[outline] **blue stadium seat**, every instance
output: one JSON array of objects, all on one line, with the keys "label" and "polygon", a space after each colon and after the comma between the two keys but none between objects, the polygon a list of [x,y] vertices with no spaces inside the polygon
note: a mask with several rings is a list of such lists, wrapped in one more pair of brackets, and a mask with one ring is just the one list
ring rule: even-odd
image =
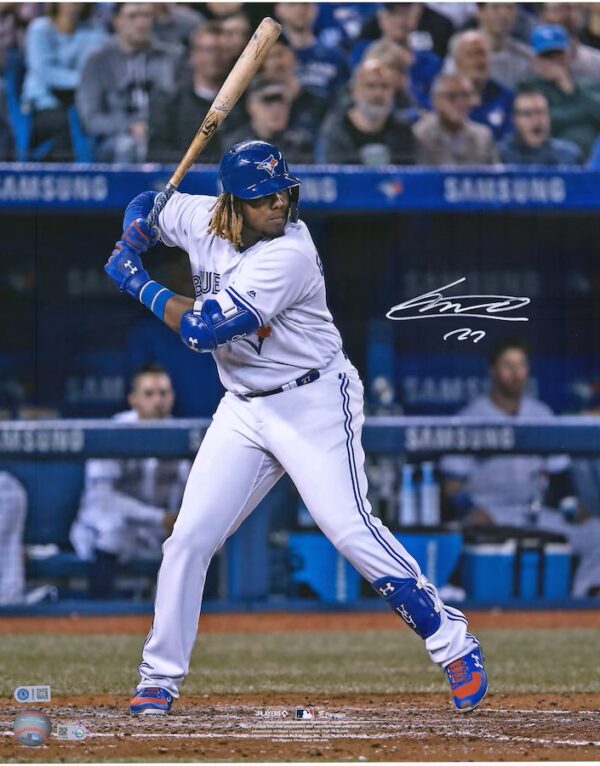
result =
[{"label": "blue stadium seat", "polygon": [[30,545],[40,545],[52,543],[65,548],[69,545],[69,531],[77,510],[83,485],[84,465],[78,461],[41,460],[36,461],[11,461],[3,462],[3,469],[10,472],[20,480],[26,489],[28,497],[28,508],[25,531],[25,544]]},{"label": "blue stadium seat", "polygon": [[9,51],[6,58],[5,75],[5,80],[7,104],[9,121],[14,135],[17,161],[26,161],[28,157],[28,152],[30,136],[30,116],[22,112],[20,100],[22,79],[24,67],[24,63],[21,56],[14,51]]},{"label": "blue stadium seat", "polygon": [[86,134],[81,123],[76,107],[73,106],[68,109],[68,115],[74,158],[76,162],[94,162],[94,143],[92,138]]},{"label": "blue stadium seat", "polygon": [[[41,460],[34,462],[16,460],[3,462],[3,469],[17,477],[25,487],[28,497],[28,508],[24,539],[25,545],[42,545],[54,543],[62,550],[58,553],[42,559],[28,559],[27,564],[27,579],[56,579],[87,576],[87,563],[70,550],[69,531],[77,511],[84,481],[84,463],[77,461],[49,461]],[[119,573],[131,576],[141,576],[154,579],[157,573],[160,561],[134,560],[120,567]]]}]

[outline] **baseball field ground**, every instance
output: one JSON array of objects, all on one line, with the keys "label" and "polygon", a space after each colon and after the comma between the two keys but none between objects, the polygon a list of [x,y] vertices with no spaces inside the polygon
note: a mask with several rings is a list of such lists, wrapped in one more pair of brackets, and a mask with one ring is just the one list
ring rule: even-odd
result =
[{"label": "baseball field ground", "polygon": [[[421,643],[392,613],[278,614],[204,615],[190,673],[169,717],[132,718],[127,712],[141,647],[150,617],[3,618],[0,622],[1,659],[0,762],[170,761],[373,761],[600,760],[600,609],[565,612],[473,612],[470,620],[484,647],[490,679],[490,693],[477,712],[461,715],[452,710],[444,674],[429,662]],[[50,683],[53,700],[42,707],[52,720],[54,734],[43,748],[25,748],[15,741],[10,728],[17,712],[23,708],[11,697],[16,686]],[[89,732],[84,742],[60,741],[56,736],[58,724],[81,722]]]}]

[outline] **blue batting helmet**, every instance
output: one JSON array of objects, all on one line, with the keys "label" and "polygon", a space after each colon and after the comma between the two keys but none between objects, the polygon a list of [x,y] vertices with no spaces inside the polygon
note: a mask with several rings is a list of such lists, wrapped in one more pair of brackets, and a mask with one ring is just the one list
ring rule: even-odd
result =
[{"label": "blue batting helmet", "polygon": [[254,199],[269,195],[275,192],[289,189],[291,202],[289,219],[296,223],[298,216],[299,190],[300,180],[290,174],[287,163],[281,151],[276,145],[261,140],[252,140],[238,143],[231,147],[222,157],[219,169],[219,179],[224,191],[243,199]]}]

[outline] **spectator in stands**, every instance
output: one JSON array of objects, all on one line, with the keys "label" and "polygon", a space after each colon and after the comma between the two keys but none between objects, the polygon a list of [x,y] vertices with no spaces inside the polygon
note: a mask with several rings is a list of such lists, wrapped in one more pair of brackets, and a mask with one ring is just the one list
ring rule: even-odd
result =
[{"label": "spectator in stands", "polygon": [[11,129],[9,122],[6,96],[4,85],[0,79],[0,162],[6,162],[14,159],[14,144]]},{"label": "spectator in stands", "polygon": [[209,19],[221,21],[231,15],[235,15],[240,11],[244,9],[245,3],[243,2],[208,2],[202,5],[203,12],[206,16]]},{"label": "spectator in stands", "polygon": [[204,21],[204,17],[198,12],[181,3],[167,2],[158,2],[152,4],[154,15],[154,36],[163,43],[180,48],[182,54],[186,51],[193,32]]},{"label": "spectator in stands", "polygon": [[394,78],[391,70],[375,60],[367,60],[354,71],[351,88],[352,102],[350,106],[333,113],[324,123],[320,141],[323,160],[331,163],[377,165],[398,164],[413,164],[415,160],[415,142],[409,126],[394,116]]},{"label": "spectator in stands", "polygon": [[407,48],[388,40],[382,39],[374,42],[367,47],[362,56],[361,63],[370,60],[377,60],[391,71],[393,77],[394,87],[394,113],[404,121],[411,123],[418,119],[422,111],[414,100],[410,92],[409,71],[412,60],[412,54]]},{"label": "spectator in stands", "polygon": [[76,99],[78,109],[85,129],[97,142],[96,158],[100,161],[115,162],[140,162],[146,160],[148,140],[148,124],[151,102],[154,98],[163,99],[175,90],[179,61],[170,47],[152,38],[153,13],[151,3],[124,3],[115,5],[113,21],[117,36],[89,56],[84,67]]},{"label": "spectator in stands", "polygon": [[569,140],[577,144],[587,158],[597,136],[600,132],[600,87],[574,77],[571,69],[569,49],[569,39],[564,29],[557,25],[540,25],[535,28],[532,37],[532,46],[536,54],[532,65],[537,76],[526,83],[544,94],[550,107],[551,125],[551,135],[555,138]]},{"label": "spectator in stands", "polygon": [[335,97],[341,86],[347,81],[349,74],[348,66],[344,57],[336,50],[327,48],[318,41],[313,30],[318,11],[317,3],[287,2],[275,3],[275,13],[283,28],[284,33],[295,53],[297,62],[297,76],[301,84],[308,89],[317,93],[331,102]]},{"label": "spectator in stands", "polygon": [[[440,467],[445,477],[443,492],[454,517],[466,524],[520,527],[534,526],[541,530],[562,534],[568,538],[575,553],[580,559],[573,586],[573,596],[600,595],[600,519],[585,518],[582,512],[569,524],[559,509],[567,498],[570,506],[574,493],[568,456],[557,455],[544,458],[532,455],[496,456],[481,458],[462,454],[443,457]],[[490,392],[477,398],[458,414],[466,420],[472,417],[502,419],[510,422],[518,418],[553,418],[552,412],[544,403],[526,395],[529,372],[529,354],[524,340],[517,338],[505,338],[495,344],[489,356]]]},{"label": "spectator in stands", "polygon": [[[89,572],[89,593],[91,598],[106,598],[112,596],[117,564],[134,559],[160,560],[162,543],[172,528],[190,467],[189,460],[137,459],[94,459],[87,461],[85,469],[85,484],[77,517],[71,529],[70,538],[77,555],[90,563]],[[157,365],[146,365],[133,376],[128,401],[131,409],[115,416],[115,422],[134,422],[151,419],[166,419],[171,416],[174,400],[173,390],[169,376],[163,368]]]},{"label": "spectator in stands", "polygon": [[600,4],[596,3],[588,3],[584,28],[579,31],[579,39],[583,44],[600,51]]},{"label": "spectator in stands", "polygon": [[268,53],[261,71],[265,76],[281,83],[285,88],[291,100],[291,108],[289,121],[290,125],[300,128],[310,134],[315,141],[329,105],[327,99],[322,95],[303,86],[296,76],[296,56],[287,39],[282,35],[278,39]]},{"label": "spectator in stands", "polygon": [[[431,38],[419,32],[418,27],[422,12],[423,4],[415,3],[390,2],[381,4],[376,14],[377,25],[380,35],[379,39],[400,45],[410,51],[412,59],[409,71],[409,89],[413,100],[423,108],[430,108],[429,94],[433,81],[441,69],[443,61],[432,49]],[[368,42],[364,40],[353,47],[353,61],[358,62]]]},{"label": "spectator in stands", "polygon": [[51,140],[50,149],[44,154],[44,159],[56,161],[69,161],[73,159],[73,151],[71,145],[68,111],[73,105],[83,66],[90,53],[100,45],[105,33],[88,21],[93,7],[90,3],[48,3],[48,15],[33,20],[28,28],[26,38],[26,73],[22,93],[23,109],[31,114],[31,148]]},{"label": "spectator in stands", "polygon": [[25,2],[21,3],[11,2],[0,3],[0,72],[4,72],[12,66],[16,66],[20,69],[24,62],[24,55],[26,31],[28,26],[34,18],[43,13],[43,4],[36,2]]},{"label": "spectator in stands", "polygon": [[364,21],[372,15],[372,5],[367,3],[345,2],[338,2],[334,3],[318,3],[319,10],[315,27],[315,33],[320,41],[328,48],[333,48],[347,52],[351,50],[353,44],[359,37]]},{"label": "spectator in stands", "polygon": [[478,103],[471,111],[470,116],[474,121],[488,126],[492,131],[496,140],[501,139],[510,128],[513,92],[490,78],[490,64],[491,48],[487,35],[480,31],[473,30],[460,33],[453,37],[451,43],[447,71],[456,71],[469,79],[474,87]]},{"label": "spectator in stands", "polygon": [[[600,77],[600,52],[593,47],[585,44],[578,38],[584,24],[583,8],[581,3],[559,2],[544,3],[539,20],[546,24],[562,26],[568,34],[569,44],[570,67],[573,77],[593,80],[597,83]],[[596,4],[590,3],[588,7],[592,8]]]},{"label": "spectator in stands", "polygon": [[[405,43],[412,51],[432,51],[441,61],[446,56],[448,44],[455,31],[463,26],[462,22],[457,26],[439,6],[435,8],[433,3],[383,3],[384,9],[397,16],[396,25],[398,34],[402,34]],[[381,15],[381,5],[371,17],[365,20],[359,36],[363,39],[368,40],[378,39],[383,36],[383,27],[387,21]],[[399,31],[402,26],[406,28],[401,32]]]},{"label": "spectator in stands", "polygon": [[256,78],[249,87],[246,99],[246,110],[249,116],[249,124],[225,133],[223,141],[227,146],[246,140],[258,139],[275,143],[291,163],[309,163],[314,161],[314,143],[310,134],[290,123],[291,100],[285,86],[280,82],[262,75]]},{"label": "spectator in stands", "polygon": [[[208,111],[227,74],[229,61],[222,44],[223,39],[220,22],[210,21],[198,27],[192,36],[189,65],[176,92],[164,101],[155,98],[151,106],[149,160],[160,162],[178,162],[195,135],[202,120]],[[209,142],[197,161],[201,163],[218,163],[221,153],[220,130]],[[245,122],[245,113],[239,101],[229,115],[226,125],[235,127]]]},{"label": "spectator in stands", "polygon": [[448,3],[443,0],[440,2],[428,2],[426,7],[430,8],[446,18],[452,24],[454,29],[458,30],[466,28],[470,25],[475,23],[477,4],[474,2],[454,2]]},{"label": "spectator in stands", "polygon": [[530,48],[515,38],[511,34],[516,21],[517,11],[516,3],[506,3],[487,2],[478,4],[478,27],[487,36],[491,46],[490,61],[490,74],[491,78],[506,88],[514,89],[518,82],[531,74],[531,64],[533,53]]},{"label": "spectator in stands", "polygon": [[412,128],[417,139],[419,163],[427,165],[462,165],[493,164],[498,162],[498,155],[491,130],[487,126],[477,124],[471,121],[468,116],[476,97],[471,82],[461,74],[440,74],[432,87],[432,97],[434,112],[425,114]]},{"label": "spectator in stands", "polygon": [[523,89],[518,92],[514,102],[513,115],[514,132],[503,140],[499,148],[502,162],[507,164],[556,165],[575,165],[582,163],[582,153],[578,146],[572,142],[550,137],[550,113],[546,97],[540,91]]},{"label": "spectator in stands", "polygon": [[230,14],[221,20],[220,24],[222,30],[224,50],[229,62],[229,69],[233,66],[250,39],[252,30],[248,17],[244,11],[240,11],[234,14]]}]

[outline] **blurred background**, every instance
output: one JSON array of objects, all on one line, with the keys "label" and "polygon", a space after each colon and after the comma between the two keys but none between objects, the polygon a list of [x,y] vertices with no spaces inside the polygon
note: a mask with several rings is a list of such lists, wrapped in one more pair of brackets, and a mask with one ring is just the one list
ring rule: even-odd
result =
[{"label": "blurred background", "polygon": [[[218,194],[216,165],[223,150],[241,139],[260,138],[277,143],[302,181],[301,211],[323,259],[330,307],[348,353],[364,379],[368,418],[365,433],[371,505],[398,534],[451,603],[549,605],[573,599],[595,605],[600,592],[600,300],[600,272],[597,265],[600,139],[600,3],[67,3],[0,3],[0,262],[0,604],[4,610],[149,610],[162,542],[172,527],[190,461],[223,392],[210,355],[192,355],[167,328],[115,290],[101,269],[121,231],[122,213],[129,200],[144,189],[161,189],[196,131],[231,67],[261,19],[270,14],[284,27],[258,76],[180,187],[187,193]],[[284,478],[214,561],[208,585],[209,608],[289,604],[378,608],[379,601],[316,529],[290,482]],[[398,323],[385,316],[394,305],[464,278],[449,294],[526,296],[532,303],[515,313],[527,323],[449,318]],[[186,254],[158,245],[147,258],[153,277],[181,294],[195,295]],[[462,327],[486,332],[480,340],[444,335]]]}]

